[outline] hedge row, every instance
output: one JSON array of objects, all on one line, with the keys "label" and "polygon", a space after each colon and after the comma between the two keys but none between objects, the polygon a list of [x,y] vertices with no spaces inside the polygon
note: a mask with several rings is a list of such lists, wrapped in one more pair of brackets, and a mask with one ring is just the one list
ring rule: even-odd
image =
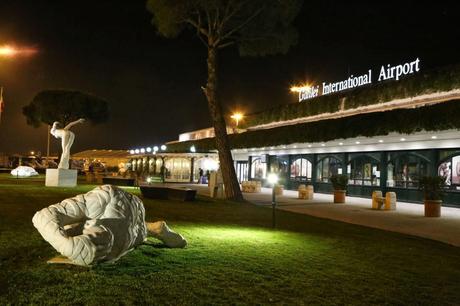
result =
[{"label": "hedge row", "polygon": [[286,105],[278,106],[263,112],[247,116],[241,127],[246,128],[254,126],[316,115],[323,113],[333,113],[339,111],[343,100],[345,109],[352,109],[357,107],[386,102],[396,99],[411,97],[418,95],[450,90],[460,88],[460,65],[457,65],[431,71],[421,72],[397,82],[393,81],[387,81],[376,84],[369,87],[362,87],[343,93],[322,96],[298,103],[293,103]]},{"label": "hedge row", "polygon": [[[233,149],[244,148],[266,147],[296,143],[303,143],[326,142],[331,140],[352,138],[361,136],[365,137],[382,136],[394,132],[405,134],[410,134],[420,131],[435,131],[451,129],[460,129],[460,99],[438,104],[412,109],[400,109],[382,112],[370,113],[336,119],[332,119],[274,128],[229,135],[230,142]],[[208,152],[216,149],[214,137],[200,140],[176,143],[168,145],[168,152],[189,152],[191,145],[195,146],[197,152]]]}]

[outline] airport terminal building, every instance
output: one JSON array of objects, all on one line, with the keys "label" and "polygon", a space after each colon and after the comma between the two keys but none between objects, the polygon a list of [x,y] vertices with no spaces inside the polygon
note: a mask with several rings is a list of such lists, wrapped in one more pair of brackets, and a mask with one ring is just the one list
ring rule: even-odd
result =
[{"label": "airport terminal building", "polygon": [[[423,202],[423,195],[419,187],[419,179],[424,176],[440,175],[446,177],[447,193],[444,201],[445,205],[460,206],[460,65],[427,72],[419,71],[419,60],[408,64],[414,73],[399,80],[390,79],[331,93],[322,94],[321,86],[294,87],[293,92],[299,95],[299,103],[292,103],[272,108],[263,112],[247,116],[244,121],[244,131],[229,135],[237,174],[239,181],[258,180],[264,183],[268,173],[276,172],[286,189],[296,190],[299,184],[313,184],[316,192],[329,193],[333,190],[329,179],[332,174],[347,174],[349,178],[348,195],[370,198],[373,190],[395,191],[399,201]],[[188,140],[169,143],[167,151],[154,154],[132,154],[132,164],[149,163],[149,159],[168,163],[178,179],[171,177],[170,181],[196,181],[197,168],[216,167],[217,158],[214,139],[210,137],[189,137]],[[340,87],[324,84],[330,90]],[[394,75],[399,71],[397,67],[393,69]],[[402,64],[401,75],[405,71]]]}]

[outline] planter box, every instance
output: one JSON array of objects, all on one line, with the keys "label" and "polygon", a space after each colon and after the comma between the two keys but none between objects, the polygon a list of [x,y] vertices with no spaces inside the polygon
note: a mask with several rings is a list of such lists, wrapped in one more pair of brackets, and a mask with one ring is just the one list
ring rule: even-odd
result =
[{"label": "planter box", "polygon": [[425,200],[424,203],[424,209],[425,217],[440,217],[441,215],[441,209],[442,201],[440,200]]},{"label": "planter box", "polygon": [[135,186],[135,179],[133,178],[112,177],[103,177],[102,179],[102,183],[104,184],[108,184],[120,186]]},{"label": "planter box", "polygon": [[345,203],[346,191],[347,190],[334,190],[334,203]]},{"label": "planter box", "polygon": [[143,197],[153,199],[167,199],[183,201],[194,201],[196,196],[197,190],[188,188],[173,187],[153,186],[147,186],[143,185],[145,186],[140,186],[141,194],[142,192]]}]

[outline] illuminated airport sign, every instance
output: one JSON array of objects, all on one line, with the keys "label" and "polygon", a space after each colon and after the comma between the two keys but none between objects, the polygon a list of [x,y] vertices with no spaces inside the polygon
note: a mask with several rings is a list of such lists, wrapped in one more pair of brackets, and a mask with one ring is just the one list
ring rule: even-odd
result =
[{"label": "illuminated airport sign", "polygon": [[[373,72],[370,68],[366,73],[358,76],[351,75],[346,79],[341,81],[328,83],[324,82],[320,85],[311,85],[295,87],[291,87],[291,91],[298,93],[299,98],[299,102],[319,96],[343,91],[349,89],[355,88],[373,83],[372,78]],[[378,82],[389,80],[394,80],[398,81],[401,77],[415,73],[420,71],[420,60],[418,57],[416,60],[399,65],[391,66],[390,64],[381,66],[379,70],[377,81]]]}]

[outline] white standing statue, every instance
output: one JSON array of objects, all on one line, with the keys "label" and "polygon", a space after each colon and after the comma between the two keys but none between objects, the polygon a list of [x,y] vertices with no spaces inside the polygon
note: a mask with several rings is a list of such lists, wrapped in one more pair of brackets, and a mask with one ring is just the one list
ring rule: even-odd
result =
[{"label": "white standing statue", "polygon": [[70,130],[71,127],[79,123],[83,123],[86,119],[80,119],[70,123],[61,129],[57,128],[60,122],[54,122],[50,132],[54,137],[61,139],[62,151],[60,162],[57,169],[69,169],[70,149],[73,143],[75,138],[75,134]]},{"label": "white standing statue", "polygon": [[84,266],[90,266],[103,261],[114,262],[138,245],[142,244],[148,235],[152,236],[162,241],[169,248],[182,248],[186,246],[187,242],[181,235],[171,230],[164,221],[145,223],[145,211],[143,203],[138,197],[112,185],[102,185],[85,194],[81,194],[45,208],[37,212],[32,219],[33,223],[44,239],[48,242],[67,259],[52,259],[49,263],[69,263]]}]

